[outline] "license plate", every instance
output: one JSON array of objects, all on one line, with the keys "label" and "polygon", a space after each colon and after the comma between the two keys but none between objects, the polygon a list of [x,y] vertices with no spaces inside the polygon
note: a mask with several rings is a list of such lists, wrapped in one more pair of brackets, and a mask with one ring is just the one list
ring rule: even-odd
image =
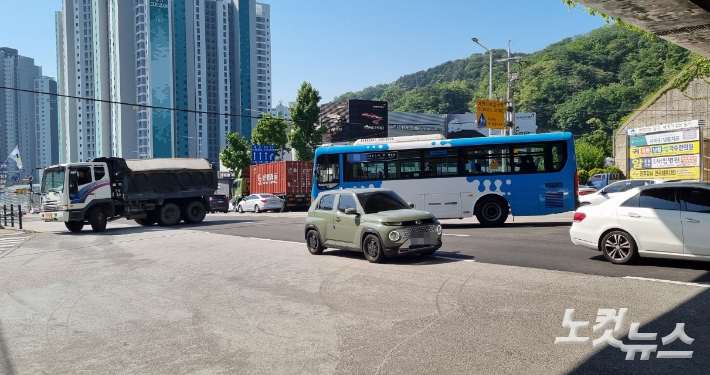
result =
[{"label": "license plate", "polygon": [[414,245],[436,245],[436,238],[431,238],[425,237],[427,238],[411,238],[411,244]]},{"label": "license plate", "polygon": [[45,213],[45,219],[52,219],[52,214],[50,213]]}]

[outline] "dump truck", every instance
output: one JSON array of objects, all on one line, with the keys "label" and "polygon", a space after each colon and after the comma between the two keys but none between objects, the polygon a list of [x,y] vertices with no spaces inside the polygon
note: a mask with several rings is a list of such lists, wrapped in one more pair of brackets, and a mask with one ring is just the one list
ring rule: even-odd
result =
[{"label": "dump truck", "polygon": [[311,191],[313,180],[313,163],[304,161],[280,161],[277,162],[251,165],[250,170],[250,194],[272,194],[284,200],[284,210],[310,207],[311,201]]},{"label": "dump truck", "polygon": [[217,173],[208,160],[199,158],[126,159],[115,157],[99,157],[86,162],[55,165],[45,168],[41,186],[43,220],[47,222],[63,222],[70,232],[79,232],[88,223],[95,232],[105,231],[108,222],[123,218],[148,226],[154,225],[169,226],[177,224],[181,221],[191,224],[202,223],[209,208],[209,198],[217,189]]}]

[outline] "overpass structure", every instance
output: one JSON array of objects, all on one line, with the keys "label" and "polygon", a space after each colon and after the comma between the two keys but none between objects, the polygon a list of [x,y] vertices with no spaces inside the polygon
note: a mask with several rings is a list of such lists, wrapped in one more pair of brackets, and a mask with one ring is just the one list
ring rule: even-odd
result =
[{"label": "overpass structure", "polygon": [[710,58],[710,0],[575,0],[581,4],[641,29],[668,41],[704,56]]}]

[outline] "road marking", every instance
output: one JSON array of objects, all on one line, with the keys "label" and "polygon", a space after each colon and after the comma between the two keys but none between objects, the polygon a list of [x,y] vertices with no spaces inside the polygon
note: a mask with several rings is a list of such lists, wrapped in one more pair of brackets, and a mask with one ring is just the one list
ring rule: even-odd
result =
[{"label": "road marking", "polygon": [[468,237],[471,235],[463,234],[441,234],[445,236],[451,236],[464,237]]},{"label": "road marking", "polygon": [[250,237],[245,237],[247,238],[257,240],[268,241],[285,243],[302,245],[304,243],[300,242],[290,241],[278,240],[262,238]]},{"label": "road marking", "polygon": [[666,283],[682,285],[695,286],[707,288],[710,288],[710,284],[695,283],[689,282],[683,282],[670,280],[656,279],[650,278],[636,277],[626,276],[625,279],[632,279],[637,280],[652,281]]}]

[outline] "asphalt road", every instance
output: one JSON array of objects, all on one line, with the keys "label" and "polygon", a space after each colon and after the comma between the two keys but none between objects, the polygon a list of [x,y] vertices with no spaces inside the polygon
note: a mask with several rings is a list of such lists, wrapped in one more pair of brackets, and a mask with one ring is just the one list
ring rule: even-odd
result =
[{"label": "asphalt road", "polygon": [[[634,265],[614,265],[605,260],[601,253],[575,246],[570,242],[568,230],[571,224],[571,215],[560,214],[546,217],[518,218],[500,228],[483,228],[472,219],[445,221],[443,246],[437,256],[494,264],[573,272],[594,275],[618,277],[635,277],[710,284],[710,262],[642,258]],[[180,225],[176,228],[236,236],[304,243],[303,228],[306,213],[300,212],[281,213],[241,214],[231,212],[225,213],[209,214],[204,222],[198,225]],[[67,231],[61,223],[39,223],[36,217],[27,216],[26,227],[63,232]],[[118,231],[133,227],[138,230],[138,226],[133,221],[119,220],[109,224],[109,229]],[[166,230],[157,226],[150,230]]]},{"label": "asphalt road", "polygon": [[[12,234],[0,237],[0,374],[447,374],[706,374],[710,363],[710,332],[706,313],[710,307],[710,288],[472,262],[490,256],[489,245],[469,246],[496,235],[473,228],[446,229],[452,233],[468,233],[479,241],[464,237],[453,239],[441,257],[405,257],[382,264],[370,264],[355,252],[330,251],[318,256],[309,255],[301,241],[287,242],[248,238],[259,235],[298,239],[300,218],[284,215],[230,215],[211,215],[203,226],[139,227],[119,220],[102,233],[70,233],[60,224],[28,220],[27,225],[58,233]],[[641,323],[641,333],[657,333],[656,340],[636,343],[657,346],[658,351],[693,351],[692,359],[661,359],[654,352],[648,360],[625,360],[626,353],[612,346],[594,347],[592,342],[604,333],[592,331],[599,309],[629,308],[614,337],[627,345],[635,343],[627,337],[633,323]],[[565,309],[575,309],[573,321],[592,323],[577,332],[590,340],[578,345],[555,345],[556,339],[571,334],[562,324]],[[678,323],[685,323],[684,332],[695,340],[690,346],[679,340],[661,345]],[[535,249],[544,248],[544,241],[502,239],[507,254],[516,259],[514,246],[524,243]],[[451,260],[451,253],[467,246],[469,254]],[[547,226],[536,230],[546,233],[565,229]],[[536,228],[524,226],[519,232],[532,235]]]},{"label": "asphalt road", "polygon": [[[444,226],[444,244],[438,255],[447,257],[469,259],[477,262],[573,272],[596,275],[619,277],[638,277],[710,284],[710,262],[689,261],[643,258],[633,265],[615,265],[608,262],[600,252],[585,249],[572,244],[569,237],[569,229],[572,222],[563,215],[557,215],[558,221],[553,221],[549,218],[527,218],[522,222],[507,223],[503,228],[484,228],[474,223],[457,224],[455,220],[450,220]],[[229,213],[210,215],[204,224],[191,229],[236,236],[261,238],[286,241],[303,242],[303,230],[304,214],[295,213],[281,214],[246,214]]]}]

